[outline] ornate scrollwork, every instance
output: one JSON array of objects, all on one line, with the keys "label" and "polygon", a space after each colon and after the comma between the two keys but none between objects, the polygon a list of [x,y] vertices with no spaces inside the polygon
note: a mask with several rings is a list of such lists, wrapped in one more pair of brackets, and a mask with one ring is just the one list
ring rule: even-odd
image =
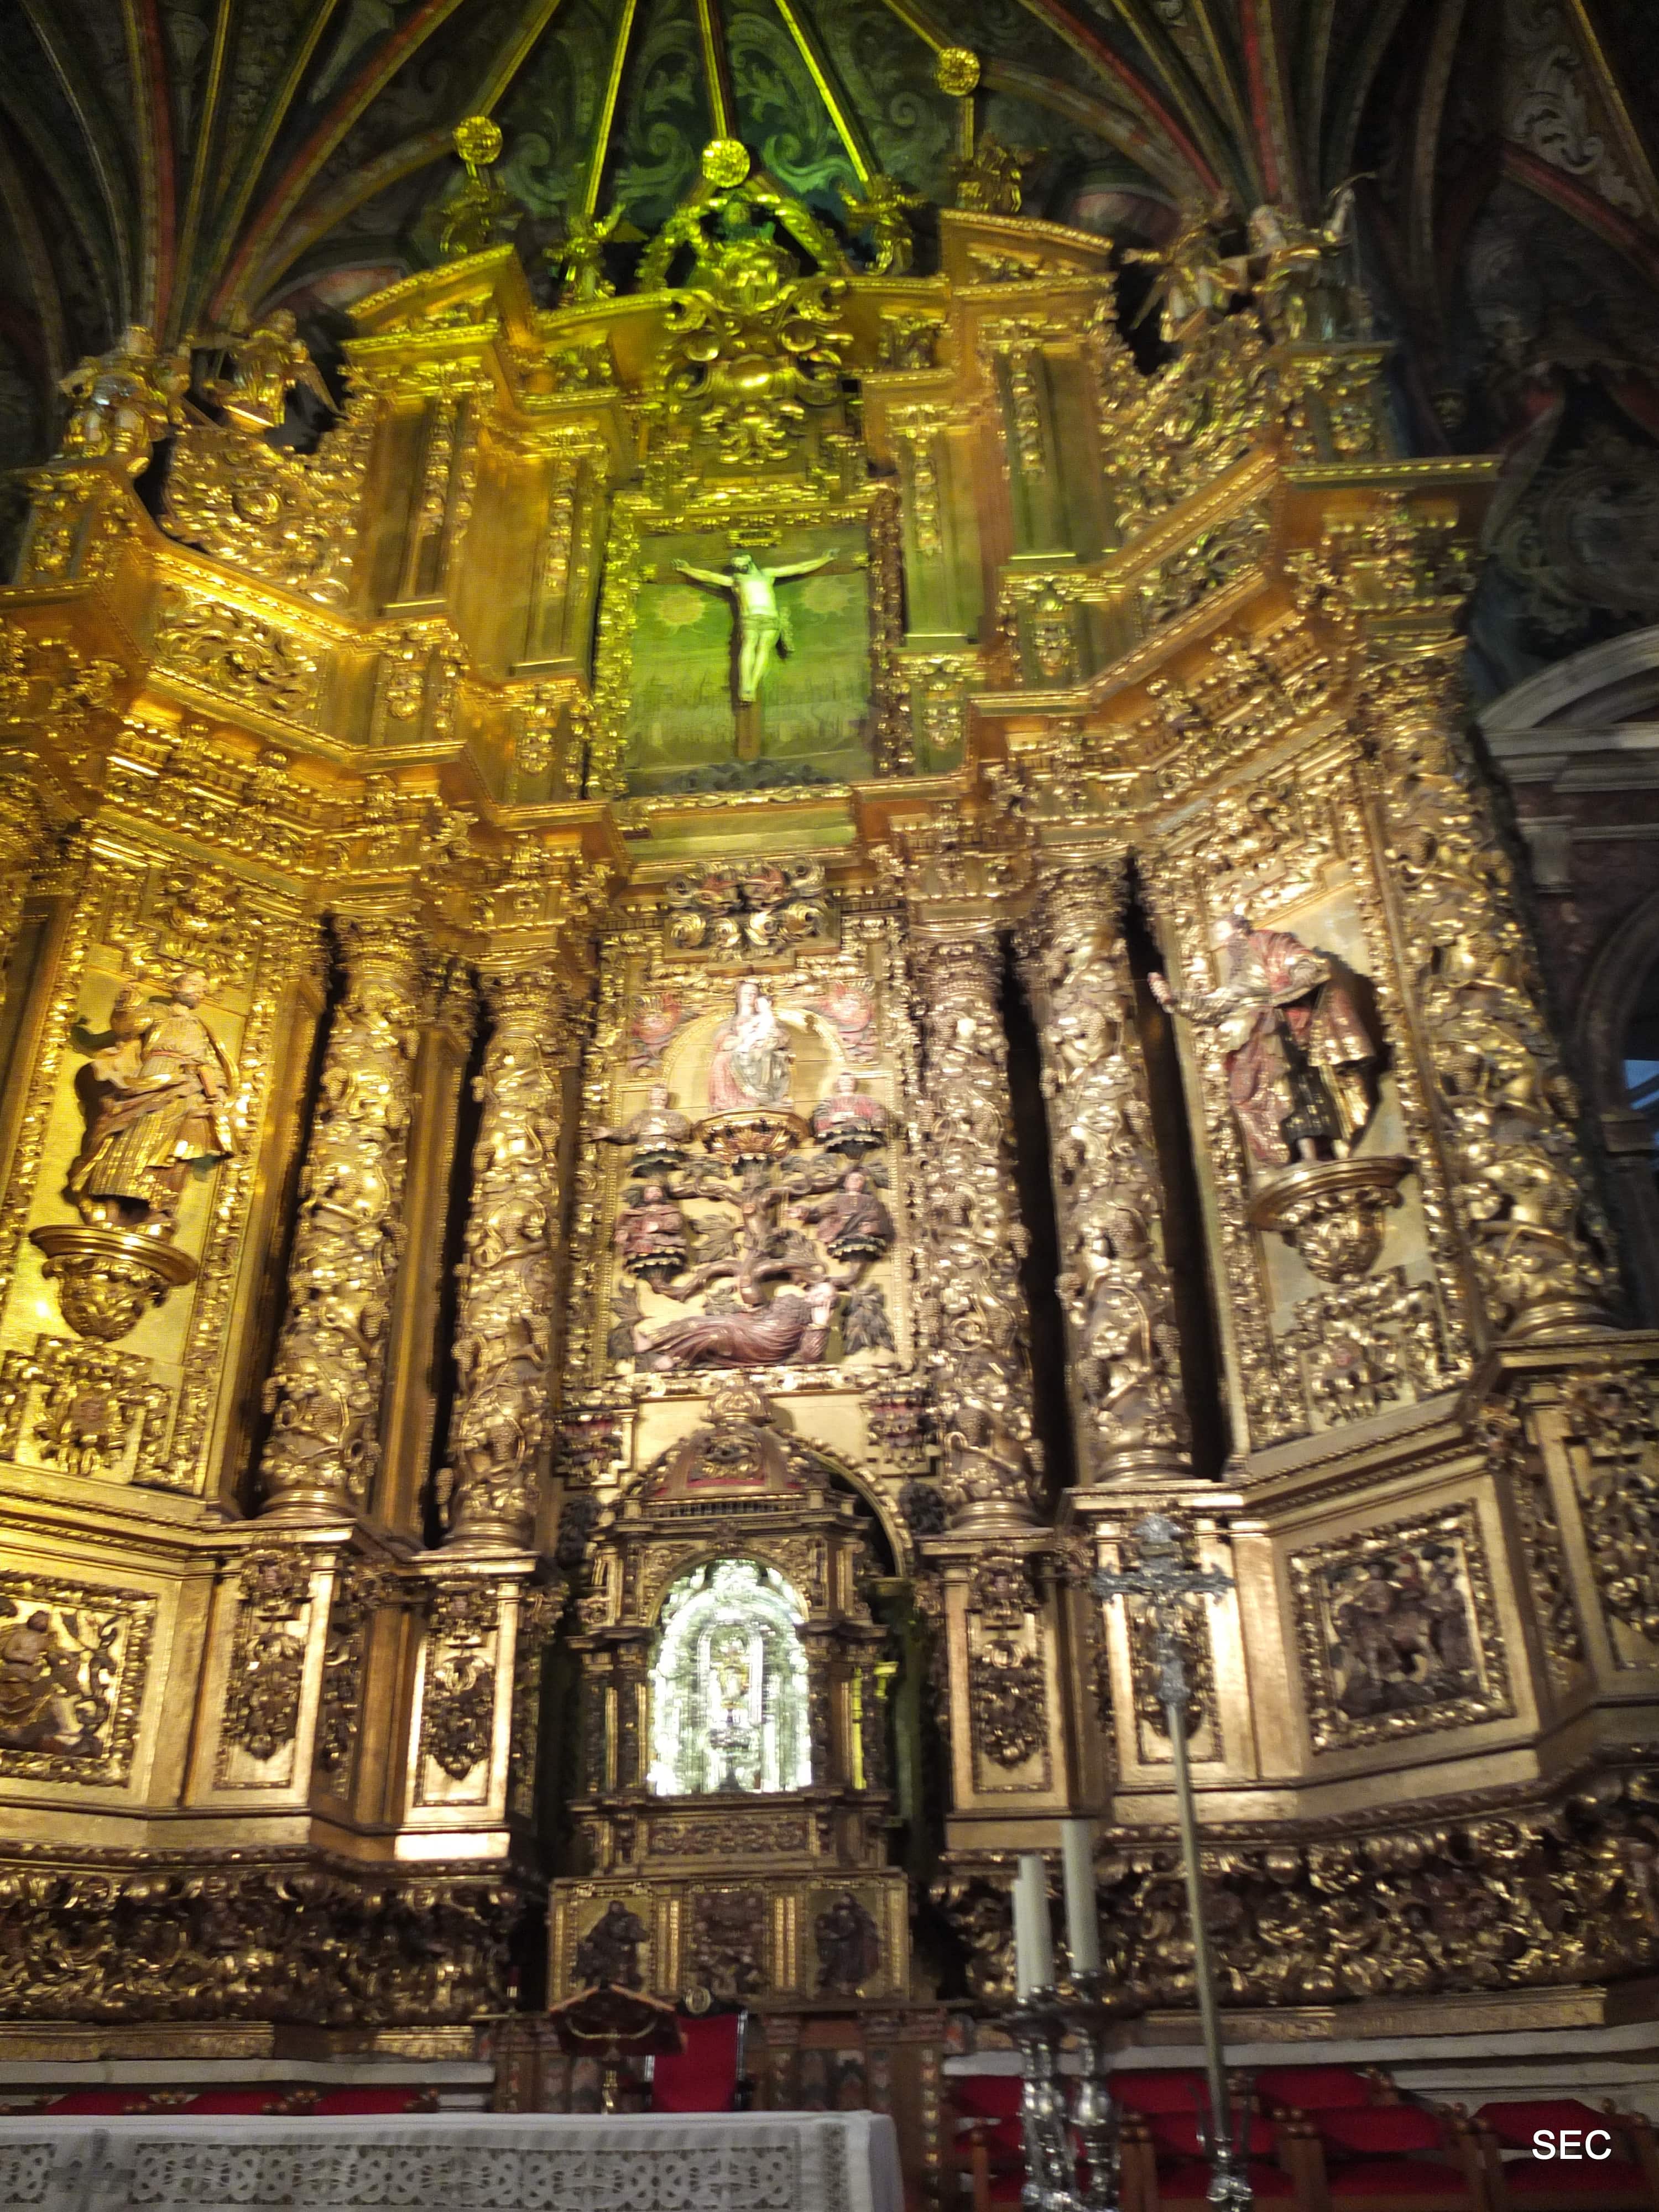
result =
[{"label": "ornate scrollwork", "polygon": [[[1401,1826],[1326,1836],[1312,1842],[1234,1837],[1205,1850],[1210,1937],[1225,2000],[1238,2006],[1314,2004],[1598,1982],[1652,1971],[1659,1954],[1649,1870],[1659,1844],[1659,1775],[1606,1773],[1563,1803],[1437,1820],[1428,1805]],[[1192,1956],[1180,1856],[1173,1842],[1121,1830],[1103,1836],[1097,1851],[1098,1893],[1109,1972],[1149,2005],[1192,2004]],[[986,1999],[1012,1993],[1012,1943],[1006,1871],[960,1861],[934,1885],[933,1896],[969,1951],[969,1986]]]},{"label": "ornate scrollwork", "polygon": [[1649,1378],[1610,1370],[1568,1376],[1561,1391],[1571,1437],[1583,1449],[1589,1464],[1589,1478],[1580,1480],[1580,1508],[1597,1586],[1608,1615],[1650,1643],[1659,1643],[1659,1458],[1656,1452],[1656,1395]]},{"label": "ornate scrollwork", "polygon": [[512,1879],[434,1867],[416,1876],[374,1879],[357,1868],[312,1859],[249,1865],[240,1852],[191,1863],[173,1853],[65,1864],[59,1857],[14,1852],[0,1867],[0,2007],[13,2019],[135,2021],[241,2019],[380,2027],[464,2022],[507,2003],[508,1939],[525,1902]]}]

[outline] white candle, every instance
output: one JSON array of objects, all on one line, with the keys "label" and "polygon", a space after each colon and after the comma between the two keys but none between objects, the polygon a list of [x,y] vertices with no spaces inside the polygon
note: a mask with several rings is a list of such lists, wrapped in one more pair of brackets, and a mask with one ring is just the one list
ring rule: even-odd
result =
[{"label": "white candle", "polygon": [[1055,1978],[1044,1862],[1039,1854],[1021,1854],[1014,1893],[1017,1994],[1023,1998],[1036,1990],[1052,1988]]},{"label": "white candle", "polygon": [[1068,1949],[1073,1976],[1097,1971],[1100,1965],[1097,1912],[1092,1854],[1092,1824],[1085,1819],[1069,1819],[1060,1824]]}]

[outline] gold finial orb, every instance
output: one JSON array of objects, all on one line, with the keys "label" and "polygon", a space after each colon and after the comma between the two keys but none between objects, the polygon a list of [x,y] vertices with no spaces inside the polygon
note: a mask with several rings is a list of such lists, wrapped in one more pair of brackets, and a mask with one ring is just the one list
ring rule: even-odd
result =
[{"label": "gold finial orb", "polygon": [[702,149],[701,162],[702,175],[708,184],[720,189],[732,189],[743,183],[750,173],[750,162],[748,151],[740,141],[727,138],[712,140]]},{"label": "gold finial orb", "polygon": [[935,81],[939,89],[951,96],[966,97],[975,90],[980,82],[981,70],[978,57],[970,50],[961,47],[949,47],[940,51],[936,58],[934,70]]},{"label": "gold finial orb", "polygon": [[493,162],[500,155],[502,145],[501,132],[495,122],[488,117],[476,116],[465,119],[455,130],[453,141],[456,153],[468,165],[475,167]]}]

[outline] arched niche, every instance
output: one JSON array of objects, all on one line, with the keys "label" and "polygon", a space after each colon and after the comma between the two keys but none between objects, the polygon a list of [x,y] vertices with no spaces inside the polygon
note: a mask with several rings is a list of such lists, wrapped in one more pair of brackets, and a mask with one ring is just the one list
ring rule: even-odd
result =
[{"label": "arched niche", "polygon": [[738,1554],[707,1560],[681,1574],[668,1589],[660,1609],[649,1681],[650,1763],[646,1784],[654,1796],[675,1796],[737,1792],[771,1794],[809,1788],[812,1782],[808,1662],[800,1633],[807,1616],[798,1594],[775,1566]]}]

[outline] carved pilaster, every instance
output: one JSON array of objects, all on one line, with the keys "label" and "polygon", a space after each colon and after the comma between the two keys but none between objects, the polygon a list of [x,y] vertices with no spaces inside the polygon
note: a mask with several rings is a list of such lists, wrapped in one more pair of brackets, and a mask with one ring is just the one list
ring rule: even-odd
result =
[{"label": "carved pilaster", "polygon": [[1018,1266],[1024,1239],[1014,1199],[1005,1036],[998,1003],[999,960],[995,937],[987,933],[921,940],[914,957],[918,995],[925,1018],[919,1121],[923,1138],[921,1157],[930,1231],[927,1292],[935,1411],[946,1452],[941,1485],[956,1528],[1024,1526],[1034,1522],[1030,1395]]},{"label": "carved pilaster", "polygon": [[556,1291],[554,1241],[557,1226],[563,1066],[571,1048],[562,983],[556,973],[512,967],[487,973],[483,982],[493,1024],[477,1091],[484,1109],[474,1153],[471,1208],[461,1268],[456,1358],[459,1379],[444,1487],[450,1546],[519,1548],[531,1541],[550,1429],[550,1364]]},{"label": "carved pilaster", "polygon": [[327,1043],[289,1275],[288,1310],[265,1398],[275,1419],[260,1467],[266,1513],[290,1519],[325,1519],[362,1510],[372,1494],[379,1467],[386,1340],[403,1236],[403,1202],[416,1036],[421,1014],[419,947],[407,918],[379,915],[342,919],[337,928],[347,981]]},{"label": "carved pilaster", "polygon": [[1162,1193],[1134,1014],[1133,986],[1117,922],[1123,887],[1116,866],[1058,868],[1047,876],[1036,917],[1022,939],[1022,968],[1040,1020],[1062,1267],[1058,1286],[1072,1334],[1073,1368],[1081,1403],[1079,1457],[1091,1481],[1182,1478],[1188,1437],[1171,1289],[1162,1248]]}]

